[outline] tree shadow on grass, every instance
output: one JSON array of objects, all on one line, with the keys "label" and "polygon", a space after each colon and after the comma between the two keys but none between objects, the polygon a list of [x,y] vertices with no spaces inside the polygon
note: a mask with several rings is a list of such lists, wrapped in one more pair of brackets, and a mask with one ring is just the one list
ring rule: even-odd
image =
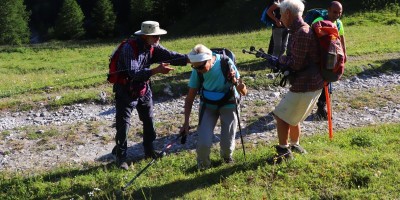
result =
[{"label": "tree shadow on grass", "polygon": [[357,76],[362,78],[366,79],[372,76],[379,76],[382,74],[399,74],[400,72],[400,58],[395,58],[393,59],[389,59],[384,61],[378,66],[370,64],[367,65],[369,66],[360,66],[361,72],[358,73]]},{"label": "tree shadow on grass", "polygon": [[[198,189],[207,188],[220,183],[231,175],[236,173],[240,173],[249,170],[255,170],[259,166],[264,164],[266,160],[260,159],[247,163],[243,162],[235,164],[229,167],[223,168],[216,171],[205,170],[195,177],[187,180],[179,180],[164,184],[150,187],[140,188],[136,188],[128,195],[137,199],[145,199],[150,197],[153,199],[173,199],[181,197],[188,193],[189,193]],[[219,162],[220,163],[213,163],[216,165],[220,165],[223,163]],[[190,174],[191,172],[196,170],[191,170]]]},{"label": "tree shadow on grass", "polygon": [[[273,116],[272,111],[264,116],[261,116],[255,120],[251,123],[246,125],[242,130],[242,134],[245,135],[249,135],[255,133],[271,131],[271,130],[276,129],[276,127],[274,123],[273,123],[275,120]],[[238,136],[240,134],[237,134],[237,138]]]},{"label": "tree shadow on grass", "polygon": [[[60,169],[55,172],[51,172],[45,175],[38,175],[34,174],[29,176],[22,179],[11,179],[5,182],[0,182],[0,191],[3,191],[4,194],[13,195],[7,192],[16,190],[14,189],[17,185],[21,185],[32,186],[31,182],[39,182],[43,183],[47,182],[52,183],[58,183],[64,179],[68,178],[73,179],[77,177],[85,175],[94,174],[98,171],[103,169],[104,170],[112,168],[113,167],[110,164],[82,169],[78,169],[66,170]],[[36,188],[34,187],[29,190],[31,194],[30,199],[56,199],[65,198],[65,196],[77,195],[81,196],[85,196],[89,192],[93,191],[93,187],[86,184],[81,184],[77,181],[73,181],[72,187],[69,191],[55,193],[43,192],[36,193]]]}]

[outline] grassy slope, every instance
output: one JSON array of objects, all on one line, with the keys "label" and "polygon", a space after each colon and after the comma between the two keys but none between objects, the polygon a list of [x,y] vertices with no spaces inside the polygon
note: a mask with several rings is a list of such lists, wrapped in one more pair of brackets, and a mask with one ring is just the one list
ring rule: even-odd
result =
[{"label": "grassy slope", "polygon": [[[116,44],[76,44],[68,43],[51,43],[26,47],[15,48],[11,47],[0,47],[0,95],[0,108],[30,109],[40,103],[47,105],[54,106],[85,101],[99,101],[99,91],[106,91],[111,101],[111,87],[105,82],[107,70],[108,56]],[[347,48],[351,60],[347,63],[345,76],[352,76],[364,69],[371,68],[367,64],[371,63],[374,67],[379,68],[392,61],[399,63],[398,55],[384,56],[388,53],[400,53],[400,42],[397,36],[400,31],[400,25],[370,24],[356,24],[346,27]],[[188,52],[196,43],[202,43],[210,47],[225,47],[233,50],[236,54],[239,68],[248,85],[253,88],[264,88],[272,82],[265,79],[265,75],[270,70],[265,70],[263,61],[251,55],[240,53],[243,48],[247,49],[252,45],[258,48],[267,48],[267,41],[270,35],[270,30],[262,29],[250,32],[241,32],[233,34],[224,34],[183,38],[163,41],[163,45],[179,52]],[[171,75],[153,77],[155,93],[161,92],[165,83],[170,83],[176,95],[180,95],[186,89],[189,67],[177,67]],[[55,101],[57,96],[63,96],[60,100]],[[389,69],[394,66],[386,65]],[[359,20],[363,16],[357,16]]]},{"label": "grassy slope", "polygon": [[[56,106],[80,102],[99,100],[99,91],[107,91],[110,102],[112,98],[111,86],[105,82],[107,70],[108,56],[119,41],[104,43],[79,41],[81,42],[52,42],[44,44],[21,47],[0,46],[0,110],[7,108],[28,110],[37,107],[40,103],[45,105]],[[241,53],[242,49],[251,46],[267,49],[271,31],[263,28],[258,18],[264,6],[264,2],[253,0],[235,0],[223,5],[204,5],[193,10],[177,24],[169,28],[169,35],[175,38],[164,38],[163,45],[176,51],[186,53],[197,43],[203,43],[210,47],[227,47],[236,53],[239,68],[246,80],[248,86],[252,88],[263,88],[271,84],[270,80],[265,80],[265,75],[269,71],[264,69],[262,60]],[[366,69],[373,67],[384,70],[393,70],[392,62],[399,63],[400,42],[397,37],[400,30],[399,8],[392,6],[390,10],[375,12],[354,12],[362,8],[357,1],[345,1],[344,5],[346,13],[343,19],[345,25],[348,53],[355,58],[350,58],[346,69],[345,76],[352,76]],[[173,74],[153,78],[154,93],[160,93],[165,83],[170,83],[176,95],[182,95],[181,91],[185,91],[189,67],[178,67]],[[307,9],[313,7],[322,7],[326,2],[313,0],[307,2]],[[206,36],[187,36],[200,34],[213,34]],[[216,36],[212,33],[221,33]]]},{"label": "grassy slope", "polygon": [[[77,102],[98,100],[98,90],[104,90],[111,94],[110,86],[105,84],[108,56],[116,44],[77,44],[68,43],[51,43],[26,47],[15,48],[11,47],[1,47],[0,54],[1,61],[0,66],[0,108],[12,108],[29,109],[39,102],[51,105],[59,105]],[[398,60],[381,54],[400,52],[400,42],[397,37],[400,27],[399,25],[369,24],[365,22],[357,24],[366,14],[347,21],[354,25],[346,27],[346,37],[349,56],[362,56],[362,59],[355,59],[347,63],[345,76],[352,76],[361,71],[360,66],[364,65],[367,69],[369,62],[379,68],[383,64],[391,61],[398,62]],[[251,55],[241,53],[242,49],[252,45],[266,49],[267,45],[267,39],[270,35],[270,30],[263,29],[255,31],[231,34],[191,37],[164,41],[162,45],[180,52],[188,52],[196,43],[202,43],[211,47],[227,47],[236,53],[238,64],[243,76],[255,77],[255,80],[247,80],[248,85],[253,88],[264,87],[271,83],[263,78],[268,71],[263,68],[262,60],[255,58]],[[188,74],[189,68],[185,67],[177,67],[175,72],[168,76],[159,76],[155,78],[155,92],[160,91],[163,86],[161,83],[170,82],[176,92],[184,88]],[[64,96],[60,101],[54,101],[56,96]]]},{"label": "grassy slope", "polygon": [[[329,142],[326,135],[305,138],[303,143],[310,153],[306,156],[296,155],[295,161],[278,166],[267,166],[264,161],[266,155],[272,155],[273,149],[262,145],[256,146],[247,146],[248,159],[245,163],[239,149],[235,152],[235,158],[238,162],[234,165],[222,165],[218,158],[218,150],[214,149],[212,155],[214,168],[203,172],[196,172],[194,153],[184,152],[166,157],[141,176],[123,196],[127,199],[164,199],[168,198],[189,199],[237,199],[241,198],[256,199],[308,198],[319,199],[394,199],[399,198],[400,181],[394,177],[400,176],[397,167],[400,163],[398,149],[400,126],[396,124],[358,129],[347,130],[337,134],[333,142]],[[51,105],[58,105],[98,99],[98,91],[104,90],[111,94],[110,86],[104,83],[108,56],[118,41],[110,43],[51,43],[26,47],[0,47],[0,108],[17,108],[30,109],[40,102]],[[0,172],[0,199],[70,199],[89,198],[93,194],[96,199],[120,199],[118,188],[126,183],[147,164],[148,160],[135,164],[135,168],[128,172],[122,172],[109,165],[99,166],[88,163],[86,168],[60,168],[52,172],[41,172],[35,175],[17,174],[6,172]],[[360,66],[370,63],[383,70],[392,69],[391,61],[399,63],[398,57],[386,56],[388,52],[396,56],[400,49],[398,35],[400,27],[393,11],[385,14],[367,13],[346,16],[343,20],[346,26],[348,53],[355,58],[347,64],[346,75],[351,76],[361,71]],[[240,6],[240,13],[258,17],[249,19],[226,14],[233,20],[217,24],[218,26],[243,19],[245,23],[251,21],[252,25],[238,33],[216,35],[173,39],[163,42],[164,46],[180,52],[187,52],[197,43],[203,43],[209,46],[224,46],[236,52],[242,74],[247,77],[256,77],[255,81],[247,79],[250,87],[263,87],[270,84],[262,78],[268,71],[261,68],[262,62],[249,55],[240,54],[241,50],[251,45],[266,48],[270,32],[257,25],[260,6],[254,1],[243,1],[230,6],[234,8]],[[175,88],[184,87],[189,68],[178,67],[172,75],[155,78],[155,86],[158,92],[164,82],[170,82]],[[253,10],[244,10],[245,6],[253,7]],[[58,95],[62,96],[61,100],[53,100]],[[189,30],[197,33],[197,29]],[[231,28],[225,26],[222,30]],[[214,28],[200,28],[206,30]]]},{"label": "grassy slope", "polygon": [[190,152],[182,152],[170,155],[155,163],[131,185],[126,192],[121,193],[119,189],[145,167],[150,160],[144,160],[134,165],[135,169],[125,172],[115,169],[114,165],[100,166],[89,165],[84,168],[61,168],[55,171],[28,175],[20,173],[14,174],[2,172],[0,176],[0,199],[46,199],[76,199],[92,197],[100,199],[162,199],[395,199],[400,198],[400,185],[398,168],[400,164],[398,143],[400,142],[398,135],[400,128],[400,124],[384,125],[352,129],[336,133],[334,140],[330,142],[326,135],[322,135],[304,138],[303,144],[310,153],[305,156],[295,154],[295,160],[276,166],[272,166],[265,163],[265,157],[273,154],[274,150],[262,144],[255,145],[247,145],[247,158],[245,162],[239,148],[235,153],[236,164],[230,165],[222,164],[218,156],[218,150],[214,149],[211,155],[213,168],[200,172],[196,170],[195,154]]}]

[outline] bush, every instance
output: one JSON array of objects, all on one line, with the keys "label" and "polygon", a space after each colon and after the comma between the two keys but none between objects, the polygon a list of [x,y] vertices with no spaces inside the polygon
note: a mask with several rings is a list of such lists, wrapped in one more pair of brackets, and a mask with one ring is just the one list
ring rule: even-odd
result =
[{"label": "bush", "polygon": [[372,142],[371,138],[366,135],[356,135],[351,138],[351,145],[354,145],[360,147],[368,147],[372,146]]}]

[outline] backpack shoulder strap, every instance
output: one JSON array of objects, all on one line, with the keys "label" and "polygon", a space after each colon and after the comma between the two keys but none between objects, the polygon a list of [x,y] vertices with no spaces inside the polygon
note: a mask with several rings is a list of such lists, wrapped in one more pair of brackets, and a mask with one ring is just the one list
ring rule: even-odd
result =
[{"label": "backpack shoulder strap", "polygon": [[150,51],[150,58],[154,57],[153,56],[154,48],[155,47],[151,46]]},{"label": "backpack shoulder strap", "polygon": [[203,74],[197,71],[196,70],[200,83],[200,89],[202,89],[203,88],[204,78]]},{"label": "backpack shoulder strap", "polygon": [[129,39],[125,42],[127,43],[131,46],[133,50],[134,58],[137,59],[138,55],[138,46],[136,40],[132,39]]},{"label": "backpack shoulder strap", "polygon": [[[229,57],[226,55],[225,50],[222,50],[222,54],[220,54],[221,58],[221,67],[222,75],[223,73],[225,80],[225,84],[228,80],[228,73],[230,72]],[[197,72],[200,83],[200,86],[201,88],[204,82],[204,77],[202,73]]]},{"label": "backpack shoulder strap", "polygon": [[230,72],[229,57],[226,55],[225,50],[225,49],[222,50],[221,59],[221,69],[225,79],[225,84],[228,80],[228,73]]}]

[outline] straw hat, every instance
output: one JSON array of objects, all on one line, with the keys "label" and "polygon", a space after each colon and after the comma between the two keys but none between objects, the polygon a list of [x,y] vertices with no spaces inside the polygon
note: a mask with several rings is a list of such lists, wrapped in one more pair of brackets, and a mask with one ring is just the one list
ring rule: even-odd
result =
[{"label": "straw hat", "polygon": [[163,35],[167,33],[168,32],[164,30],[159,27],[159,23],[155,21],[143,21],[141,25],[141,30],[135,32],[135,35]]}]

